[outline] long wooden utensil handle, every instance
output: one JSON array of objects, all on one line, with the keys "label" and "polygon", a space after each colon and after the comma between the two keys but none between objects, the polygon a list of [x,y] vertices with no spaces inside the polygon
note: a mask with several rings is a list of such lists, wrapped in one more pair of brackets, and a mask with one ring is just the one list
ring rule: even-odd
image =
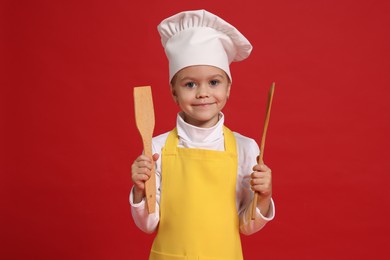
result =
[{"label": "long wooden utensil handle", "polygon": [[146,137],[144,141],[143,139],[144,154],[152,159],[152,164],[151,175],[149,179],[145,182],[145,186],[146,200],[148,208],[148,213],[151,214],[155,212],[156,196],[156,185],[155,168],[155,164],[152,157],[152,140],[147,138]]},{"label": "long wooden utensil handle", "polygon": [[[271,109],[274,92],[275,87],[275,83],[273,82],[271,87],[269,91],[268,100],[267,104],[265,120],[263,130],[261,141],[260,150],[260,154],[258,158],[258,164],[262,164],[263,162],[264,151],[265,145],[266,135],[268,127]],[[251,207],[251,219],[254,220],[256,216],[256,211],[258,195],[258,192],[255,192]]]},{"label": "long wooden utensil handle", "polygon": [[[134,87],[134,96],[135,114],[136,124],[143,141],[144,154],[152,159],[152,139],[155,122],[152,95],[150,86],[145,86],[141,87]],[[146,200],[148,209],[148,213],[150,214],[155,212],[156,196],[156,187],[155,170],[154,161],[152,164],[151,176],[148,181],[145,182],[145,186]]]}]

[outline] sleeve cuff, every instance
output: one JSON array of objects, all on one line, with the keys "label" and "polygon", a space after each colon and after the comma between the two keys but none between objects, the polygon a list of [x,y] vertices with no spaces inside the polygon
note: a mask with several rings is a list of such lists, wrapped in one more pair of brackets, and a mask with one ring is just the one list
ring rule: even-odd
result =
[{"label": "sleeve cuff", "polygon": [[256,207],[256,216],[263,219],[264,220],[268,221],[266,222],[273,220],[273,219],[275,215],[275,207],[273,199],[271,197],[271,201],[269,210],[267,215],[265,216],[262,215],[259,208]]}]

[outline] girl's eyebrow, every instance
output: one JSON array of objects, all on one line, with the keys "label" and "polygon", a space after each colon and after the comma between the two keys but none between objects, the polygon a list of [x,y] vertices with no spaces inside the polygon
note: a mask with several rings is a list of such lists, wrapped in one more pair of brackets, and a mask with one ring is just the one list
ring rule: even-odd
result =
[{"label": "girl's eyebrow", "polygon": [[215,75],[211,75],[207,78],[210,80],[211,79],[219,78],[223,79],[224,78],[222,74],[213,74]]},{"label": "girl's eyebrow", "polygon": [[188,80],[194,80],[194,78],[189,76],[186,76],[184,77],[179,80],[180,82]]},{"label": "girl's eyebrow", "polygon": [[[209,79],[215,78],[219,77],[217,78],[222,78],[222,79],[224,78],[222,74],[214,74],[207,77]],[[196,80],[196,78],[190,76],[186,76],[182,78],[179,81],[181,82],[187,80]]]}]

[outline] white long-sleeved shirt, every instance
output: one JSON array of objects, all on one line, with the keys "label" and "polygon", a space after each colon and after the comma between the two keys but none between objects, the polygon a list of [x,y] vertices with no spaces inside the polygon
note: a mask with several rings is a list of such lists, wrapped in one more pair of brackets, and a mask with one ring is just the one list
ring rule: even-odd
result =
[{"label": "white long-sleeved shirt", "polygon": [[[271,205],[267,216],[263,216],[258,208],[256,211],[256,220],[250,220],[251,204],[253,193],[250,188],[250,180],[253,166],[257,164],[256,159],[260,152],[257,144],[254,140],[234,132],[233,133],[236,139],[238,158],[238,163],[236,187],[236,205],[239,217],[240,227],[240,232],[246,235],[249,235],[258,231],[269,221],[274,218],[275,210],[273,201],[271,199]],[[186,123],[182,118],[179,113],[177,117],[177,129],[179,138],[179,142],[178,146],[184,148],[194,148],[224,151],[224,137],[223,133],[224,117],[222,112],[220,118],[217,124],[210,128],[200,128]],[[148,214],[145,199],[138,203],[133,203],[133,193],[131,190],[129,199],[131,206],[131,211],[135,224],[142,230],[147,233],[151,233],[155,231],[159,222],[159,209],[161,193],[161,181],[163,173],[161,171],[161,153],[169,133],[168,132],[153,138],[152,143],[153,154],[158,153],[160,156],[156,163],[156,212],[152,214]]]}]

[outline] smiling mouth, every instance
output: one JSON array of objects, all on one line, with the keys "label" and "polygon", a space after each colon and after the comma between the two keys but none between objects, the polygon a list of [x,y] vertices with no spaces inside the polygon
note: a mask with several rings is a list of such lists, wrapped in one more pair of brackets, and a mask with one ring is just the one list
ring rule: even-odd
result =
[{"label": "smiling mouth", "polygon": [[202,103],[198,104],[193,104],[193,106],[199,107],[210,106],[208,105],[212,105],[215,103]]}]

